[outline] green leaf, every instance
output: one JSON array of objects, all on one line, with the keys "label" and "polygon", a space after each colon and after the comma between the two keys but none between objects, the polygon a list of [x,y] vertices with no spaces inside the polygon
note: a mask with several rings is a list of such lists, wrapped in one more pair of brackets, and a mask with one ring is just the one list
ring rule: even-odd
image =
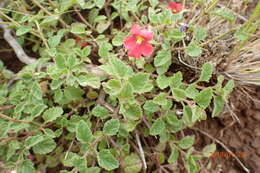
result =
[{"label": "green leaf", "polygon": [[95,0],[95,2],[94,0],[95,4],[98,8],[102,8],[104,5],[105,4],[105,0]]},{"label": "green leaf", "polygon": [[160,50],[157,54],[157,55],[154,60],[154,65],[157,67],[161,66],[165,64],[170,61],[172,57],[171,56],[171,52],[168,50]]},{"label": "green leaf", "polygon": [[31,116],[35,118],[36,117],[42,114],[42,113],[47,107],[47,106],[43,104],[39,104],[35,106],[34,107],[31,112]]},{"label": "green leaf", "polygon": [[27,149],[29,149],[35,145],[43,141],[44,139],[43,135],[41,134],[37,135],[28,137],[25,141],[25,144],[24,144]]},{"label": "green leaf", "polygon": [[93,74],[87,74],[85,75],[81,75],[78,77],[78,81],[81,86],[90,86],[97,89],[100,88],[101,83],[100,82],[100,78],[96,76]]},{"label": "green leaf", "polygon": [[86,26],[84,24],[80,23],[72,23],[71,26],[71,32],[74,34],[83,34],[87,31],[85,31]]},{"label": "green leaf", "polygon": [[54,79],[53,81],[52,79],[50,86],[52,90],[58,89],[63,83],[65,81],[61,79]]},{"label": "green leaf", "polygon": [[159,109],[160,109],[158,105],[153,102],[152,100],[147,100],[149,101],[146,101],[143,107],[144,109],[145,110],[152,113],[159,111]]},{"label": "green leaf", "polygon": [[123,165],[124,173],[139,173],[141,171],[142,167],[142,162],[138,155],[135,153],[131,153],[130,155],[126,156],[123,163],[124,163]]},{"label": "green leaf", "polygon": [[133,90],[132,86],[128,83],[126,83],[122,88],[118,94],[117,93],[117,97],[121,100],[119,101],[127,101],[133,99],[134,95],[133,94]]},{"label": "green leaf", "polygon": [[164,65],[163,65],[156,68],[156,72],[160,75],[163,74],[168,71],[169,68],[172,63],[172,60],[167,61]]},{"label": "green leaf", "polygon": [[189,157],[188,156],[187,162],[185,164],[186,170],[187,168],[188,173],[198,173],[199,171],[199,166],[195,160],[195,156],[193,155]]},{"label": "green leaf", "polygon": [[160,119],[155,120],[150,129],[150,135],[155,135],[153,136],[158,135],[164,132],[165,128],[165,124],[163,120],[159,118]]},{"label": "green leaf", "polygon": [[64,56],[60,55],[59,55],[57,56],[56,56],[54,60],[56,65],[57,65],[57,67],[61,69],[66,68],[66,64],[65,63],[66,61]]},{"label": "green leaf", "polygon": [[60,11],[63,12],[67,10],[73,6],[74,5],[78,3],[78,0],[60,0],[59,3]]},{"label": "green leaf", "polygon": [[115,95],[119,93],[121,89],[122,85],[120,80],[110,79],[112,80],[110,80],[106,83],[104,85],[104,91],[109,94],[111,95]]},{"label": "green leaf", "polygon": [[131,132],[135,129],[139,122],[137,121],[132,120],[128,120],[127,122],[123,124],[124,129],[128,132]]},{"label": "green leaf", "polygon": [[94,22],[97,23],[101,22],[106,20],[108,18],[104,15],[99,15],[95,18]]},{"label": "green leaf", "polygon": [[170,86],[173,88],[179,88],[180,87],[182,83],[183,77],[182,73],[180,71],[176,73],[171,77],[170,82]]},{"label": "green leaf", "polygon": [[97,17],[99,13],[99,9],[95,8],[92,8],[89,13],[88,15],[88,19],[90,23],[90,24],[94,24],[94,22]]},{"label": "green leaf", "polygon": [[80,120],[77,125],[76,130],[76,136],[79,141],[83,143],[87,143],[92,142],[93,138],[94,138],[92,134],[92,132],[89,126],[84,120]]},{"label": "green leaf", "polygon": [[195,42],[191,42],[188,46],[185,51],[189,56],[195,57],[199,56],[202,52],[202,48],[198,45],[199,44]]},{"label": "green leaf", "polygon": [[100,168],[98,167],[90,167],[84,170],[87,170],[84,172],[89,173],[100,173]]},{"label": "green leaf", "polygon": [[124,63],[124,62],[117,58],[111,58],[110,61],[111,67],[112,65],[114,75],[118,77],[119,78],[126,78],[132,74],[133,72],[131,68],[132,67],[130,67]]},{"label": "green leaf", "polygon": [[192,117],[193,115],[192,110],[189,106],[185,105],[183,109],[183,117],[182,118],[184,123],[189,126],[193,125],[192,121]]},{"label": "green leaf", "polygon": [[63,165],[67,167],[73,167],[74,165],[75,160],[79,158],[79,154],[78,156],[77,154],[72,152],[67,152],[69,153],[66,153],[65,157],[62,161]]},{"label": "green leaf", "polygon": [[40,27],[46,27],[47,25],[51,25],[56,23],[58,21],[59,17],[59,15],[55,15],[51,16],[44,18],[40,24]]},{"label": "green leaf", "polygon": [[0,96],[0,105],[4,104],[7,100],[5,97]]},{"label": "green leaf", "polygon": [[247,27],[241,27],[237,30],[236,31],[234,35],[235,38],[237,38],[242,41],[248,40],[250,38],[250,34],[247,29]]},{"label": "green leaf", "polygon": [[189,148],[194,144],[195,138],[194,136],[184,136],[186,137],[182,138],[182,140],[177,143],[179,147],[181,147],[183,149],[188,149]]},{"label": "green leaf", "polygon": [[168,123],[173,126],[177,127],[181,127],[181,122],[173,112],[169,111],[168,113],[167,111],[166,118],[167,123]]},{"label": "green leaf", "polygon": [[211,144],[206,146],[205,146],[202,151],[203,155],[205,156],[203,157],[209,157],[213,154],[212,153],[216,151],[216,144]]},{"label": "green leaf", "polygon": [[20,171],[17,173],[32,173],[36,172],[36,171],[33,164],[31,160],[25,160],[23,161],[21,162],[23,163],[20,163],[17,169],[17,171]]},{"label": "green leaf", "polygon": [[175,42],[175,43],[180,41],[184,39],[185,37],[185,33],[180,31],[180,29],[172,29],[166,32],[166,39],[170,39],[168,40],[171,41]]},{"label": "green leaf", "polygon": [[211,77],[213,72],[213,68],[211,63],[205,63],[202,67],[202,71],[200,76],[199,81],[204,81],[209,82],[209,81]]},{"label": "green leaf", "polygon": [[54,35],[56,36],[51,37],[48,39],[48,43],[51,48],[54,48],[60,44],[62,37],[63,36],[58,35]]},{"label": "green leaf", "polygon": [[36,99],[41,100],[42,100],[42,91],[41,87],[38,82],[34,82],[31,88],[31,95],[35,97]]},{"label": "green leaf", "polygon": [[178,149],[177,149],[174,147],[171,148],[171,153],[168,159],[168,163],[172,164],[173,163],[177,162],[179,156],[179,152]]},{"label": "green leaf", "polygon": [[219,16],[224,19],[229,20],[227,21],[234,22],[236,18],[236,17],[232,10],[229,9],[225,7],[223,8],[215,8],[212,12],[211,10],[210,14]]},{"label": "green leaf", "polygon": [[111,23],[108,21],[102,21],[100,22],[99,22],[96,28],[99,34],[103,33],[106,29],[107,30]]},{"label": "green leaf", "polygon": [[168,87],[170,83],[170,82],[169,78],[164,75],[159,75],[156,79],[157,86],[161,89],[164,89]]},{"label": "green leaf", "polygon": [[129,78],[129,81],[133,88],[134,92],[136,92],[140,94],[144,92],[145,90],[146,92],[146,88],[149,83],[148,84],[149,76],[149,75],[145,73],[138,73],[134,75]]},{"label": "green leaf", "polygon": [[86,4],[85,0],[77,0],[78,4],[83,8]]},{"label": "green leaf", "polygon": [[219,93],[222,89],[222,85],[225,79],[223,75],[219,75],[217,78],[217,85],[216,83],[215,88]]},{"label": "green leaf", "polygon": [[172,19],[172,14],[171,10],[164,10],[160,13],[159,17],[160,19],[160,23],[163,24],[167,24],[165,25],[172,24],[173,20]]},{"label": "green leaf", "polygon": [[69,69],[71,69],[77,65],[78,63],[79,65],[79,59],[75,56],[77,55],[73,54],[67,57],[67,59],[66,64]]},{"label": "green leaf", "polygon": [[199,94],[199,92],[196,88],[196,84],[191,84],[185,89],[186,95],[187,97],[193,99]]},{"label": "green leaf", "polygon": [[116,159],[111,153],[110,150],[106,149],[101,150],[97,155],[97,158],[99,166],[105,169],[106,170],[110,171],[115,169],[119,167],[119,163]]},{"label": "green leaf", "polygon": [[158,23],[159,19],[158,13],[157,15],[155,11],[153,8],[149,7],[148,12],[148,17],[151,23],[156,24]]},{"label": "green leaf", "polygon": [[42,116],[45,122],[45,123],[50,122],[55,120],[63,114],[63,109],[60,107],[54,107],[50,108],[44,112],[43,116]]},{"label": "green leaf", "polygon": [[235,86],[234,81],[235,80],[229,80],[225,86],[223,87],[224,93],[225,94],[224,97],[226,98],[233,90]]},{"label": "green leaf", "polygon": [[110,116],[109,112],[105,107],[97,105],[94,109],[93,107],[92,113],[93,115],[99,118],[104,119],[108,118]]},{"label": "green leaf", "polygon": [[33,150],[35,154],[41,154],[41,155],[50,153],[51,152],[56,148],[56,144],[54,140],[50,138],[48,138],[43,141],[39,143],[34,146],[33,145]]},{"label": "green leaf", "polygon": [[55,132],[54,132],[50,129],[46,128],[45,127],[44,132],[47,136],[51,138],[55,138],[56,136]]},{"label": "green leaf", "polygon": [[118,31],[115,36],[112,40],[112,44],[115,46],[121,46],[123,43],[123,41],[126,35],[122,32]]},{"label": "green leaf", "polygon": [[23,35],[31,31],[32,31],[32,27],[30,26],[22,26],[18,28],[16,32],[16,35],[19,36]]},{"label": "green leaf", "polygon": [[119,130],[120,124],[119,120],[115,119],[112,119],[108,121],[104,124],[103,131],[106,135],[111,136],[116,135]]},{"label": "green leaf", "polygon": [[162,93],[162,91],[160,94],[155,97],[154,96],[153,102],[159,105],[166,105],[167,103],[167,97],[166,99],[167,94],[166,93]]},{"label": "green leaf", "polygon": [[206,109],[209,105],[211,101],[213,94],[212,88],[205,88],[207,89],[203,89],[195,98],[196,99],[194,99],[197,104],[203,108]]},{"label": "green leaf", "polygon": [[104,42],[99,45],[98,55],[104,58],[109,58],[109,51],[113,49],[111,48],[113,48],[111,44],[107,42]]},{"label": "green leaf", "polygon": [[186,98],[186,94],[185,90],[177,88],[174,88],[170,91],[172,91],[173,98],[177,101],[180,102],[178,101],[182,101]]},{"label": "green leaf", "polygon": [[84,93],[84,91],[80,88],[76,88],[72,86],[69,86],[65,88],[64,93],[65,97],[70,100],[79,100],[83,98],[81,97]]},{"label": "green leaf", "polygon": [[85,58],[86,57],[90,55],[91,51],[91,46],[87,46],[81,50],[81,57]]},{"label": "green leaf", "polygon": [[221,112],[225,104],[225,100],[221,97],[223,96],[214,96],[214,108],[212,113],[212,117],[214,117],[218,116]]},{"label": "green leaf", "polygon": [[205,110],[202,108],[196,105],[192,105],[191,110],[192,108],[192,123],[194,123],[199,120],[206,120],[207,116]]},{"label": "green leaf", "polygon": [[149,2],[153,8],[157,5],[158,5],[159,1],[158,3],[158,0],[149,0]]},{"label": "green leaf", "polygon": [[123,104],[120,108],[120,110],[125,117],[132,120],[139,120],[142,116],[142,111],[141,106],[135,103],[127,103]]},{"label": "green leaf", "polygon": [[207,30],[205,28],[201,27],[195,27],[194,34],[195,39],[198,41],[204,40],[207,36]]}]

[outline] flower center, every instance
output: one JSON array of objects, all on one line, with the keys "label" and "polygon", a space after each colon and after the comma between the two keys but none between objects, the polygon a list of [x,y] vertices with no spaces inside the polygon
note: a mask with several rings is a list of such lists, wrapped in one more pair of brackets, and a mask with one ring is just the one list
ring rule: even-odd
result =
[{"label": "flower center", "polygon": [[136,36],[136,40],[137,44],[141,44],[145,39],[144,38],[140,36]]},{"label": "flower center", "polygon": [[173,9],[172,12],[175,13],[178,11],[175,9]]}]

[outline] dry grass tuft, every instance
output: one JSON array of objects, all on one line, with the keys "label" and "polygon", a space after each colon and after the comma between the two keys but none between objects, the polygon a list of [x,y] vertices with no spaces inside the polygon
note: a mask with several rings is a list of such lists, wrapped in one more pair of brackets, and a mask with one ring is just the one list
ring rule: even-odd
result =
[{"label": "dry grass tuft", "polygon": [[226,68],[225,72],[224,73],[229,77],[236,80],[237,81],[242,84],[251,84],[255,85],[260,86],[260,39],[257,39],[252,42],[249,42],[245,47],[241,49],[238,56],[232,59],[232,60]]}]

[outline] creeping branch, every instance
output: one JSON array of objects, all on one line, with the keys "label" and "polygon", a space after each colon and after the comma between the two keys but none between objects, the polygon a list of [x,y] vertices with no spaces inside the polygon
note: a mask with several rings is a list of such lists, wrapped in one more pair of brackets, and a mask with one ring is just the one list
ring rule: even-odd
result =
[{"label": "creeping branch", "polygon": [[[13,49],[15,51],[16,55],[20,61],[26,64],[32,64],[36,62],[36,59],[33,58],[28,56],[24,51],[20,44],[17,41],[11,33],[12,31],[9,27],[8,29],[8,25],[3,23],[2,24],[0,23],[0,27],[3,29],[4,33],[3,38],[4,36],[4,38],[9,44]],[[3,22],[3,21],[0,17],[0,22]]]}]

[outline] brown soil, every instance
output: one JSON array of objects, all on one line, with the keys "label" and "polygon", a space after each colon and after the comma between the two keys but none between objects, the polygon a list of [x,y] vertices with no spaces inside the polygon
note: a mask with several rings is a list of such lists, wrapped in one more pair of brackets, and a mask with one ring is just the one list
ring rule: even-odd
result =
[{"label": "brown soil", "polygon": [[[0,38],[0,55],[0,60],[3,61],[3,62],[7,68],[8,69],[14,72],[19,72],[25,64],[24,64],[17,59],[14,51],[12,51],[12,50],[8,43],[2,38]],[[3,52],[1,52],[1,51],[2,50],[7,50]],[[0,32],[1,37],[2,36],[2,32]]]},{"label": "brown soil", "polygon": [[[240,120],[240,123],[233,119],[229,110],[226,110],[220,117],[212,119],[207,120],[198,124],[196,127],[206,132],[220,141],[225,144],[227,148],[229,148],[250,171],[252,173],[260,173],[260,107],[260,88],[255,89],[255,90],[255,96],[253,96],[256,101],[249,101],[245,106],[245,96],[237,91],[232,94],[231,99],[231,103],[233,103],[235,111],[234,112]],[[229,155],[227,156],[218,154],[220,155],[210,158],[207,162],[212,161],[212,167],[209,172],[215,171],[219,173],[245,173],[245,172],[235,159]],[[204,146],[213,142],[210,138],[204,135],[199,132],[194,132],[201,138],[198,141],[197,146],[200,148]],[[217,143],[217,152],[227,153],[225,149]],[[201,171],[206,172],[208,171]]]}]

